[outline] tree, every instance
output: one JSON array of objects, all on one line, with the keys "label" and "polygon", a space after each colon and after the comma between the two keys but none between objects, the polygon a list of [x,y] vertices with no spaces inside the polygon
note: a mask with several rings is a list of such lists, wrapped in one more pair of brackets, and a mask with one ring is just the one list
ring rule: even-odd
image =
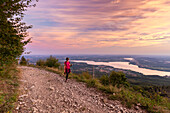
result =
[{"label": "tree", "polygon": [[46,61],[40,59],[40,61],[39,59],[36,63],[36,65],[41,66],[45,66]]},{"label": "tree", "polygon": [[110,82],[113,86],[117,85],[119,88],[120,84],[124,85],[128,85],[128,82],[125,80],[128,78],[126,78],[124,73],[122,72],[118,72],[112,71],[109,77]]},{"label": "tree", "polygon": [[4,65],[8,65],[12,63],[21,55],[24,50],[24,46],[28,43],[29,43],[31,39],[25,40],[25,36],[26,38],[28,36],[27,29],[31,28],[33,26],[27,26],[26,23],[22,22],[21,22],[24,16],[24,14],[23,12],[27,10],[25,9],[32,6],[36,6],[35,5],[31,5],[31,2],[34,0],[1,0],[0,3],[0,67],[2,67]]},{"label": "tree", "polygon": [[55,57],[49,56],[51,57],[47,58],[46,63],[45,62],[46,66],[50,67],[54,67],[59,68],[60,64],[59,62],[58,64],[58,59],[55,58]]},{"label": "tree", "polygon": [[100,82],[104,85],[109,85],[109,77],[106,75],[102,75],[104,76],[101,76],[99,80],[100,80]]},{"label": "tree", "polygon": [[28,62],[27,61],[23,55],[20,62],[20,65],[27,65]]}]

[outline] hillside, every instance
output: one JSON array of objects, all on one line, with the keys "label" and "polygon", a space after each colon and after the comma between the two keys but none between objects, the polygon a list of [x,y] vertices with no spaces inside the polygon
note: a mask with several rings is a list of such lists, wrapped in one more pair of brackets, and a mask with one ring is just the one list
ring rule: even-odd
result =
[{"label": "hillside", "polygon": [[19,99],[17,103],[18,104],[16,110],[18,112],[24,113],[29,112],[45,112],[56,113],[60,112],[64,113],[73,112],[80,112],[101,113],[110,112],[123,113],[127,112],[136,113],[141,113],[145,111],[140,110],[139,107],[135,107],[139,109],[137,110],[133,109],[129,109],[125,107],[118,101],[108,100],[106,95],[105,95],[94,88],[87,88],[85,84],[84,83],[76,82],[75,80],[71,79],[66,83],[64,82],[65,78],[64,77],[54,73],[39,69],[30,67],[20,66],[22,67],[19,67],[21,71],[21,79],[20,94]]}]

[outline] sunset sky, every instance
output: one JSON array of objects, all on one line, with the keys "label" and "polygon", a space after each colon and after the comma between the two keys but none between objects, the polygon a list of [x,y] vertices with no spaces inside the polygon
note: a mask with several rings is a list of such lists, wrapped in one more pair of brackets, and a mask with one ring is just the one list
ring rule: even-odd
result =
[{"label": "sunset sky", "polygon": [[47,0],[39,0],[36,7],[28,9],[24,18],[24,21],[29,25],[33,25],[33,28],[29,32],[29,37],[33,37],[32,39],[32,43],[26,46],[27,47],[26,51],[31,51],[31,54],[73,54],[104,54],[143,55],[170,55],[170,0]]}]

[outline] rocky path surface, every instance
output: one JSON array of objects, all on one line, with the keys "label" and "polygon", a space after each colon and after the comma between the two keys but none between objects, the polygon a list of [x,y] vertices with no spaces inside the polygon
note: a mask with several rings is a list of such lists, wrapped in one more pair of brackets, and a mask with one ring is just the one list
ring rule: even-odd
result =
[{"label": "rocky path surface", "polygon": [[43,70],[41,70],[36,68],[21,66],[23,67],[19,67],[21,70],[21,79],[20,94],[18,102],[18,105],[15,112],[20,113],[143,113],[143,111],[139,110],[128,109],[122,106],[119,101],[115,101],[107,100],[107,98],[101,93],[93,88],[87,88],[85,84],[83,83],[77,82],[74,80],[70,80],[69,79],[67,83],[64,82],[65,78],[57,74]]}]

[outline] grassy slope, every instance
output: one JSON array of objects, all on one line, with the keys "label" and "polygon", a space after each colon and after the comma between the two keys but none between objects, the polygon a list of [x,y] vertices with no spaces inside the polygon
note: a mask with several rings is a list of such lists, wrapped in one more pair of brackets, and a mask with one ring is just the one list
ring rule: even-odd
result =
[{"label": "grassy slope", "polygon": [[[170,112],[170,101],[169,103],[168,99],[158,96],[160,95],[155,95],[155,98],[157,99],[152,99],[144,96],[139,92],[135,91],[132,87],[120,87],[122,88],[113,87],[112,85],[108,85],[106,86],[102,85],[98,78],[93,79],[88,75],[84,74],[78,75],[74,74],[70,74],[70,78],[75,79],[80,82],[85,82],[87,85],[87,87],[94,87],[107,94],[109,99],[115,100],[119,100],[120,101],[128,107],[133,107],[135,105],[140,105],[141,108],[145,109],[149,112],[159,112],[163,113]],[[43,67],[37,67],[45,70],[59,74],[62,76],[64,71],[53,68]]]},{"label": "grassy slope", "polygon": [[18,89],[18,85],[19,87],[18,80],[18,76],[19,72],[17,70],[15,65],[14,65],[10,67],[5,67],[5,70],[2,71],[1,69],[0,74],[0,113],[8,112],[12,112],[13,108],[14,110],[15,104],[14,104],[17,100],[18,93],[17,95]]}]

